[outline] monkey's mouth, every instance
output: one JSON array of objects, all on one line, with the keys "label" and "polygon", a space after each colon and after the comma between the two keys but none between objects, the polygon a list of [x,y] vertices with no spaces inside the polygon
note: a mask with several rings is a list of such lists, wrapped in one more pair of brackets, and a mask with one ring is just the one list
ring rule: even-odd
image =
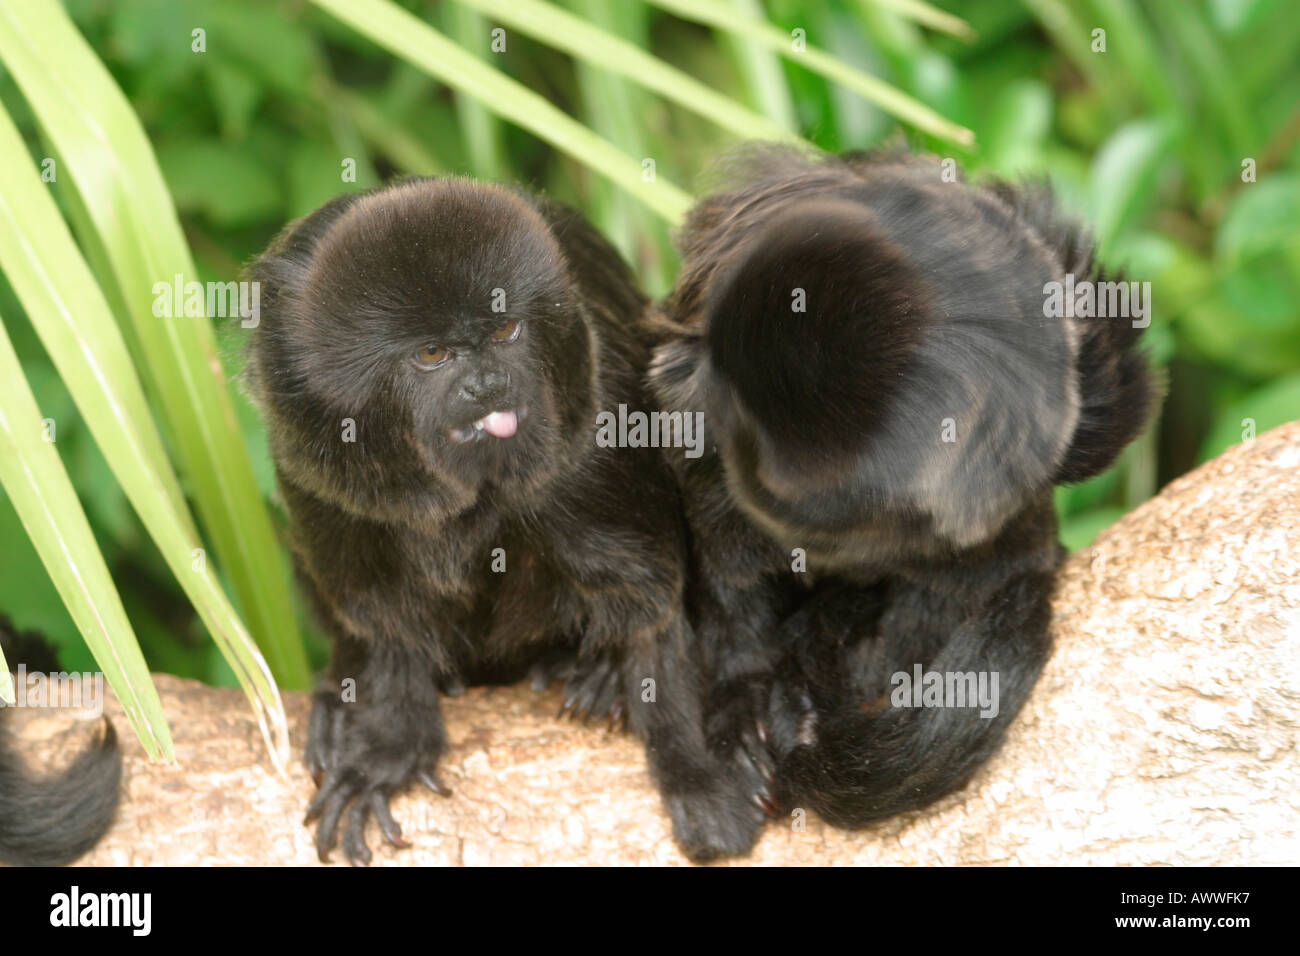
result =
[{"label": "monkey's mouth", "polygon": [[527,416],[527,409],[522,406],[518,408],[491,412],[467,426],[449,429],[448,435],[453,443],[462,444],[473,441],[485,440],[489,437],[503,439],[513,437],[516,433],[519,425]]}]

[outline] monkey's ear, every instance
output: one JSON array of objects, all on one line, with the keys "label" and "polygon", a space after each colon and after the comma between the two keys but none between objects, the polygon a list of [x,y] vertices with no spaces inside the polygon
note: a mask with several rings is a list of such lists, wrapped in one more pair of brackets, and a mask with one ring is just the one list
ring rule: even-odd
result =
[{"label": "monkey's ear", "polygon": [[1080,319],[1080,337],[1077,367],[1080,408],[1079,420],[1067,452],[1053,479],[1057,483],[1078,482],[1096,475],[1110,467],[1123,449],[1140,434],[1157,407],[1161,389],[1139,344],[1141,329],[1126,318]]},{"label": "monkey's ear", "polygon": [[[245,268],[245,278],[257,284],[262,319],[243,341],[244,362],[240,380],[252,396],[265,399],[267,378],[262,366],[269,358],[267,351],[279,354],[282,347],[275,344],[283,327],[281,317],[286,307],[300,294],[306,282],[312,256],[316,246],[329,229],[363,194],[352,193],[338,196],[313,212],[290,223],[278,234],[266,251]],[[258,352],[264,354],[261,362],[255,358]]]},{"label": "monkey's ear", "polygon": [[[1079,419],[1067,451],[1052,480],[1057,483],[1082,481],[1108,469],[1125,446],[1138,436],[1155,410],[1161,389],[1139,344],[1142,330],[1126,318],[1076,319],[1079,338],[1075,364],[1080,405]],[[1028,225],[1059,259],[1062,272],[1107,281],[1095,261],[1093,238],[1086,227],[1060,208],[1047,181],[1016,183],[994,180],[982,186],[1009,207],[1020,221]]]},{"label": "monkey's ear", "polygon": [[294,267],[301,269],[306,266],[317,244],[335,222],[364,194],[349,193],[334,198],[313,212],[287,224],[275,238],[265,252],[250,264],[247,271],[250,279],[267,283],[269,287],[262,290],[264,307],[280,291],[277,287],[286,276],[285,272]]}]

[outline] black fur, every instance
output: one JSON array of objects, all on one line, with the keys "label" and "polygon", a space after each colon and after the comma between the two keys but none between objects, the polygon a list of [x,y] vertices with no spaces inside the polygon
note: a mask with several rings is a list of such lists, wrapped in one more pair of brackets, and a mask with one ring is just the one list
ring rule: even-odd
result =
[{"label": "black fur", "polygon": [[[415,179],[368,195],[341,197],[289,227],[250,271],[262,285],[263,316],[250,342],[249,383],[266,417],[280,488],[289,513],[300,579],[335,641],[331,680],[317,695],[305,756],[320,785],[308,817],[319,816],[317,847],[326,858],[345,813],[344,850],[351,862],[368,862],[364,823],[373,815],[390,843],[402,844],[386,803],[395,791],[416,780],[445,793],[434,771],[446,744],[438,689],[514,679],[533,667],[544,675],[566,656],[579,669],[569,695],[584,708],[609,707],[645,738],[649,760],[684,850],[696,860],[740,852],[749,846],[762,816],[709,752],[703,734],[704,680],[691,661],[692,632],[682,610],[688,547],[679,491],[657,449],[600,448],[595,441],[598,411],[650,407],[642,382],[649,355],[636,324],[646,305],[618,254],[575,212],[515,192],[456,179]],[[344,703],[339,682],[355,679],[356,703]],[[492,570],[497,548],[504,549],[506,572]],[[646,680],[654,680],[655,701],[642,700]],[[355,424],[355,441],[343,441],[346,418]],[[505,312],[492,311],[503,293]]]},{"label": "black fur", "polygon": [[[696,205],[682,231],[683,266],[677,284],[650,323],[658,339],[650,380],[663,409],[705,411],[713,451],[697,459],[674,457],[687,505],[698,577],[692,597],[696,627],[715,683],[706,717],[711,745],[763,799],[816,810],[836,825],[853,827],[922,805],[956,788],[996,749],[1048,657],[1049,594],[1061,556],[1050,487],[1099,473],[1139,433],[1153,403],[1149,375],[1130,320],[1045,318],[1045,282],[1097,278],[1087,233],[1058,214],[1046,188],[945,182],[938,160],[897,151],[815,158],[788,149],[756,146],[724,170],[725,186]],[[892,707],[890,677],[919,663],[928,671],[999,673],[1000,713],[989,720],[969,709]],[[753,771],[771,756],[778,762],[773,784]],[[797,548],[806,553],[807,573],[796,573]]]},{"label": "black fur", "polygon": [[[109,827],[116,809],[121,775],[121,757],[112,725],[106,719],[103,740],[85,749],[60,775],[34,780],[7,738],[6,732],[0,728],[0,863],[27,866],[55,866],[70,863],[90,850]],[[30,670],[50,674],[60,671],[53,648],[36,632],[17,632],[7,618],[0,615],[0,646],[11,669],[22,663]],[[0,721],[5,717],[5,710],[0,707]]]}]

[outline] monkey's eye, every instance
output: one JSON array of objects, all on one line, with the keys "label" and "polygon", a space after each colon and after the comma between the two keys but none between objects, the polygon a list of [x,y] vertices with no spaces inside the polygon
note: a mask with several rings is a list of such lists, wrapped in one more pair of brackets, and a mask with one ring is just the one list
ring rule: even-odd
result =
[{"label": "monkey's eye", "polygon": [[421,369],[432,369],[438,367],[451,357],[450,349],[440,346],[428,345],[418,350],[414,357],[414,361]]},{"label": "monkey's eye", "polygon": [[494,343],[501,344],[514,341],[518,336],[522,327],[521,320],[515,320],[507,319],[503,324],[491,333],[490,340]]}]

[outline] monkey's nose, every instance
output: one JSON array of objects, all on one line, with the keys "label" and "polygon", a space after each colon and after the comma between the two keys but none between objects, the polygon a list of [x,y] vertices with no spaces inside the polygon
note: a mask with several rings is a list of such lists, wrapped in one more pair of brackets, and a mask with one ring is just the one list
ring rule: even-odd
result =
[{"label": "monkey's nose", "polygon": [[505,370],[491,370],[467,376],[461,383],[462,398],[488,405],[504,397],[509,385],[509,376]]}]

